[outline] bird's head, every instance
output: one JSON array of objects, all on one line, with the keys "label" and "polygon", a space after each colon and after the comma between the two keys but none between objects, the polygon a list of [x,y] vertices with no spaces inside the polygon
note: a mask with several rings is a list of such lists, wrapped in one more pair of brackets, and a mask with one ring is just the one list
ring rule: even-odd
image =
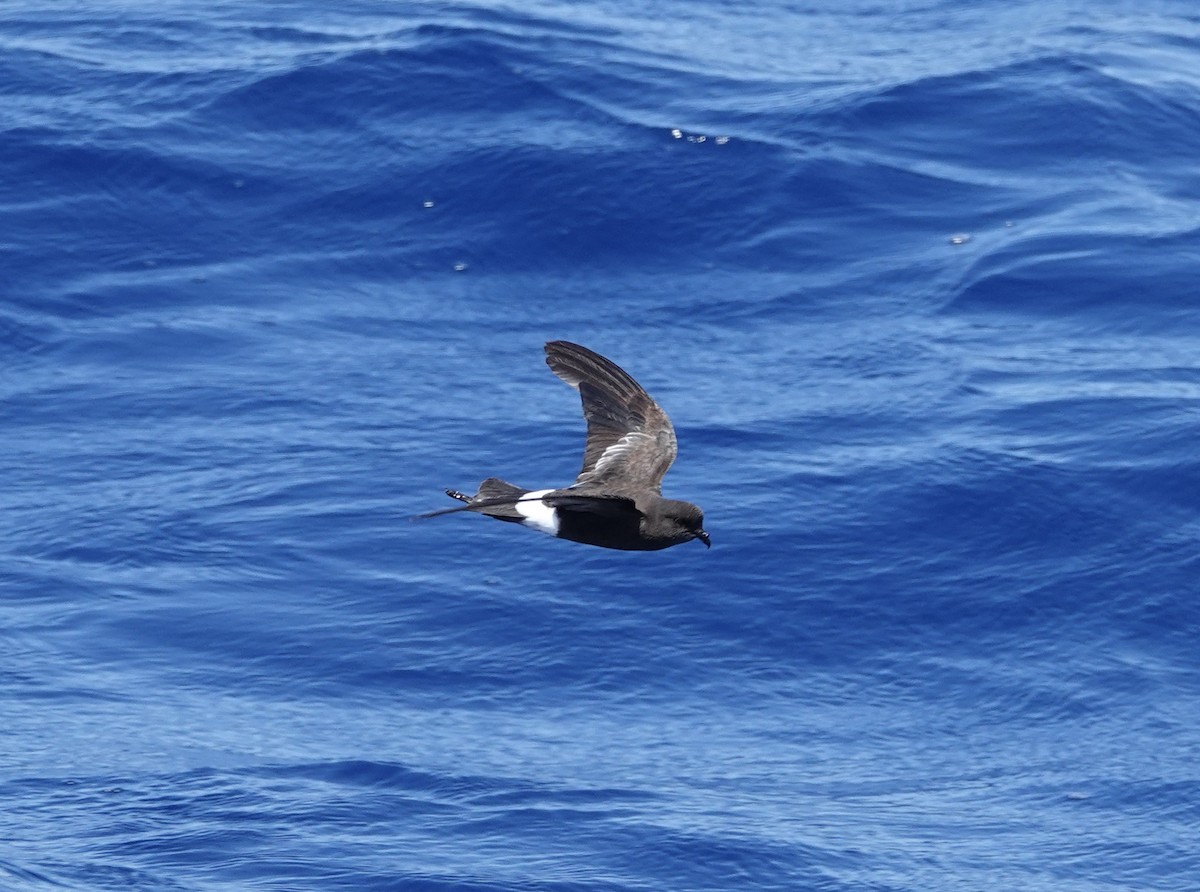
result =
[{"label": "bird's head", "polygon": [[681,541],[696,539],[702,542],[707,548],[711,548],[711,539],[703,527],[704,519],[702,510],[697,506],[688,502],[673,500],[664,500],[664,517],[675,527]]}]

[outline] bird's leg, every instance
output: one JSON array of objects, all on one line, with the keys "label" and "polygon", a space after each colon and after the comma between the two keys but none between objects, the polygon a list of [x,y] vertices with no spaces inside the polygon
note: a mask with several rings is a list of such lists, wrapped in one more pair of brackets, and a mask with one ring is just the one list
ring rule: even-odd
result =
[{"label": "bird's leg", "polygon": [[455,490],[447,489],[445,491],[447,495],[457,500],[468,503],[472,501],[471,497],[461,492]]}]

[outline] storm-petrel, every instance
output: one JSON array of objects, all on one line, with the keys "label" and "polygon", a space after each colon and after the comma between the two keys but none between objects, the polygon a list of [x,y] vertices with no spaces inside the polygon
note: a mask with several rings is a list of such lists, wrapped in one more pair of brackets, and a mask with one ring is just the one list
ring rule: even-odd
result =
[{"label": "storm-petrel", "polygon": [[494,477],[483,481],[474,497],[451,489],[445,492],[466,505],[420,515],[426,517],[469,511],[524,525],[561,538],[607,548],[627,550],[657,550],[695,539],[710,547],[710,538],[703,528],[703,512],[695,504],[661,497],[661,481],[677,455],[677,440],[668,416],[633,378],[611,361],[587,348],[558,339],[545,344],[546,362],[556,375],[579,392],[588,427],[582,469],[574,484],[560,489],[527,490]]}]

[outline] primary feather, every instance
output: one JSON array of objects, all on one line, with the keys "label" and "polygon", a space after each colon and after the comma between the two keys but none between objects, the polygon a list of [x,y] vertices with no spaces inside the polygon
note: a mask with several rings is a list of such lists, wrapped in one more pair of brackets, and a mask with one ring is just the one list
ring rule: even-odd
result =
[{"label": "primary feather", "polygon": [[556,375],[580,393],[583,412],[588,428],[582,468],[572,489],[615,482],[637,486],[649,486],[660,493],[662,479],[676,457],[677,445],[674,430],[666,413],[630,375],[609,360],[582,346],[565,341],[551,341],[545,347],[547,364]]}]

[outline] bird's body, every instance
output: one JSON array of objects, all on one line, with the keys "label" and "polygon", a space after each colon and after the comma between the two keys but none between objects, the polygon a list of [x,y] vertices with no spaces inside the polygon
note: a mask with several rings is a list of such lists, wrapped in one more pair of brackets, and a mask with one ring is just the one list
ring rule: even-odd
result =
[{"label": "bird's body", "polygon": [[551,341],[545,345],[547,363],[557,376],[579,391],[588,428],[582,469],[574,484],[560,489],[527,490],[494,477],[486,479],[473,497],[450,489],[447,493],[465,505],[423,516],[469,511],[524,525],[564,539],[602,547],[625,550],[657,550],[697,538],[709,547],[709,537],[703,528],[703,512],[693,504],[661,497],[661,481],[677,454],[676,437],[668,416],[634,379],[609,360],[581,346],[564,341]]}]

